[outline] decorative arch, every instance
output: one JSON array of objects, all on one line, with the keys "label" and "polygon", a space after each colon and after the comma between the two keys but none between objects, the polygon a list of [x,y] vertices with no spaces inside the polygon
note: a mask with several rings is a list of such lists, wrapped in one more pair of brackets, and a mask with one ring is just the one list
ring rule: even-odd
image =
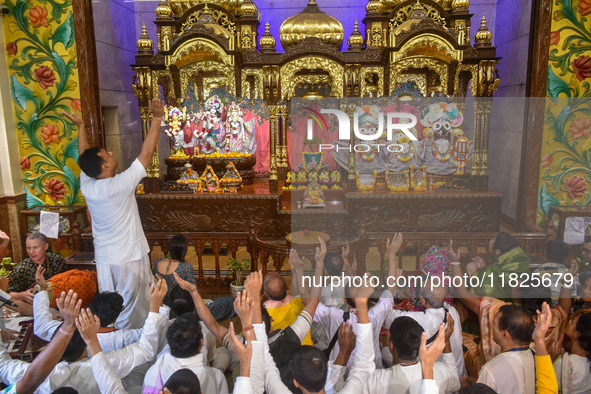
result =
[{"label": "decorative arch", "polygon": [[395,52],[392,52],[393,62],[396,62],[397,60],[413,56],[411,52],[421,48],[435,48],[443,53],[452,60],[460,62],[463,60],[463,51],[455,49],[454,45],[437,34],[427,33],[413,37],[403,44],[399,51]]},{"label": "decorative arch", "polygon": [[437,73],[440,78],[442,87],[444,92],[448,91],[449,68],[448,65],[436,59],[428,58],[406,58],[408,59],[403,59],[390,66],[390,76],[391,86],[388,94],[391,95],[393,88],[398,76],[404,71],[413,68],[427,68]]},{"label": "decorative arch", "polygon": [[217,62],[209,61],[203,61],[186,65],[179,70],[180,74],[181,97],[185,97],[189,79],[193,75],[199,72],[215,71],[224,75],[228,86],[229,93],[234,96],[236,96],[236,80],[234,68],[233,66]]},{"label": "decorative arch", "polygon": [[[198,50],[201,50],[209,54],[218,61],[231,66],[234,64],[234,57],[226,53],[225,49],[218,44],[211,40],[199,37],[191,39],[184,42],[175,50],[170,59],[170,64],[175,64],[185,56]],[[214,61],[214,59],[210,59],[210,61]],[[184,67],[182,64],[180,68]]]},{"label": "decorative arch", "polygon": [[338,97],[344,97],[343,82],[343,76],[344,70],[343,66],[333,60],[322,57],[314,56],[310,56],[297,59],[287,63],[280,68],[281,88],[281,94],[282,100],[287,100],[293,96],[297,79],[294,75],[299,71],[306,69],[321,69],[327,72],[332,80],[332,94]]}]

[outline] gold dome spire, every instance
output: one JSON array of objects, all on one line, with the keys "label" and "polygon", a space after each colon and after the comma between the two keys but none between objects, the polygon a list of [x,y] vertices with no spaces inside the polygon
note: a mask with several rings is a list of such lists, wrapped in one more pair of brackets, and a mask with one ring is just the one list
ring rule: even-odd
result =
[{"label": "gold dome spire", "polygon": [[363,37],[359,31],[359,25],[357,19],[356,20],[354,25],[354,29],[351,35],[348,40],[349,48],[350,52],[352,50],[356,50],[363,49],[364,42],[364,38]]},{"label": "gold dome spire", "polygon": [[244,15],[245,16],[259,16],[259,10],[255,3],[251,0],[245,0],[243,4],[241,5],[239,10],[240,14]]},{"label": "gold dome spire", "polygon": [[383,5],[380,0],[371,0],[367,3],[366,8],[366,12],[369,13],[381,13],[383,10]]},{"label": "gold dome spire", "polygon": [[265,30],[264,34],[260,37],[259,43],[261,51],[265,51],[270,52],[275,51],[276,41],[272,35],[270,31],[269,22],[267,21],[265,26]]},{"label": "gold dome spire", "polygon": [[153,52],[153,46],[154,46],[153,42],[149,37],[147,34],[147,30],[144,22],[142,29],[142,34],[138,40],[137,42],[138,54],[152,54]]},{"label": "gold dome spire", "polygon": [[452,9],[455,11],[467,11],[469,10],[470,2],[469,0],[453,0],[452,5]]},{"label": "gold dome spire", "polygon": [[172,10],[166,0],[161,0],[155,11],[158,20],[163,19],[172,19]]},{"label": "gold dome spire", "polygon": [[232,14],[239,13],[242,5],[245,1],[243,0],[169,0],[172,10],[175,16],[178,17],[182,16],[187,10],[196,5],[206,3],[215,4],[224,8]]},{"label": "gold dome spire", "polygon": [[335,18],[321,11],[314,0],[310,0],[308,4],[303,11],[286,19],[280,27],[280,40],[285,50],[309,37],[316,37],[326,43],[340,48],[344,35],[344,31],[340,22]]},{"label": "gold dome spire", "polygon": [[486,19],[484,13],[481,20],[481,25],[477,32],[475,36],[476,46],[477,48],[488,47],[492,46],[492,34],[487,26]]}]

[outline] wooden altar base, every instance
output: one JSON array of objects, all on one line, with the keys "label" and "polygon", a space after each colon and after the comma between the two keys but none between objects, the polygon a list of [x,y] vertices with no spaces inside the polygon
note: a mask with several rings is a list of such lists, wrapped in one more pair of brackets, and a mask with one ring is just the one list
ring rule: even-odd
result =
[{"label": "wooden altar base", "polygon": [[270,193],[268,181],[257,180],[234,194],[190,194],[160,193],[137,195],[140,216],[146,233],[214,232],[218,233],[237,232],[248,232],[253,222],[260,237],[282,237],[294,231],[309,229],[325,232],[332,237],[355,237],[361,225],[365,224],[367,232],[468,232],[491,233],[498,232],[500,227],[501,194],[493,192],[443,191],[428,193],[348,193],[338,190],[325,190],[326,208],[296,209],[296,204],[302,197],[303,191],[281,191],[282,181],[278,193]]}]

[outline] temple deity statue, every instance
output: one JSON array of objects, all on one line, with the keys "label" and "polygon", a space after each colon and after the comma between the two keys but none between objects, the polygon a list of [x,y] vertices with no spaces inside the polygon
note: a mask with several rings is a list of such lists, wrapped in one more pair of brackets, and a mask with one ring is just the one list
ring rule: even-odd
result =
[{"label": "temple deity statue", "polygon": [[451,174],[461,170],[455,160],[458,156],[455,151],[459,149],[463,150],[461,157],[468,157],[471,145],[466,146],[466,138],[462,138],[463,132],[459,127],[463,121],[463,117],[455,104],[443,103],[437,103],[429,106],[424,109],[419,116],[420,121],[425,128],[423,131],[423,135],[421,156],[422,162],[426,167],[428,172],[443,175]]},{"label": "temple deity statue", "polygon": [[232,102],[227,111],[227,116],[225,125],[226,139],[225,147],[227,152],[254,154],[256,150],[256,142],[253,121],[245,122],[243,118],[243,113],[241,107],[234,102]]},{"label": "temple deity statue", "polygon": [[176,107],[165,107],[165,117],[162,123],[168,123],[169,128],[165,129],[165,134],[171,138],[173,145],[174,152],[173,156],[183,156],[183,149],[185,146],[183,128],[183,122],[187,121],[186,109],[181,110]]},{"label": "temple deity statue", "polygon": [[222,120],[222,112],[223,106],[218,96],[211,96],[205,103],[205,109],[206,110],[194,115],[192,120],[194,124],[201,125],[196,128],[193,133],[194,137],[199,141],[199,154],[209,154],[227,151],[225,146],[226,144],[225,132]]}]

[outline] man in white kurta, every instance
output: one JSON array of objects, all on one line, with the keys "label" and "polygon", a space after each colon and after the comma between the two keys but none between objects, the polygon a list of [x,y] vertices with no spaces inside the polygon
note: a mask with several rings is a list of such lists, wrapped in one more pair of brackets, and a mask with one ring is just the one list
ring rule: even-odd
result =
[{"label": "man in white kurta", "polygon": [[63,114],[79,127],[78,144],[80,154],[79,163],[81,169],[80,186],[92,218],[92,230],[99,291],[116,291],[123,297],[125,306],[116,323],[116,328],[140,328],[148,313],[148,288],[152,280],[149,256],[149,247],[142,228],[135,196],[137,184],[147,175],[146,171],[158,141],[163,110],[163,103],[158,98],[149,102],[149,108],[153,115],[149,132],[146,136],[139,155],[129,168],[120,174],[116,174],[117,162],[112,153],[103,149],[89,146],[83,121],[77,115]]}]

